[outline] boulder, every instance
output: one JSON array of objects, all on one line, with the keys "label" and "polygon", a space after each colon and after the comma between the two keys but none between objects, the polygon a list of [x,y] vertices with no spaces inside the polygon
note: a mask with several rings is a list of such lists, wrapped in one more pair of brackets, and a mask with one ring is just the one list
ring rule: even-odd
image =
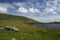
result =
[{"label": "boulder", "polygon": [[17,32],[19,29],[16,28],[11,26],[5,26],[4,28],[7,30]]},{"label": "boulder", "polygon": [[0,30],[5,30],[17,32],[19,29],[16,28],[12,26],[4,26],[6,27],[1,27]]}]

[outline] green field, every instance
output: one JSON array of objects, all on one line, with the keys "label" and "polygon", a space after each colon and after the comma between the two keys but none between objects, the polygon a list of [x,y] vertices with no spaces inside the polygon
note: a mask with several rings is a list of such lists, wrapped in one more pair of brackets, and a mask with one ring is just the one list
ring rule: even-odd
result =
[{"label": "green field", "polygon": [[3,14],[0,14],[0,27],[9,26],[14,26],[20,30],[18,32],[14,32],[5,30],[0,30],[0,40],[13,40],[11,39],[16,38],[16,40],[60,40],[60,27],[59,29],[55,28],[48,28],[36,27],[26,24],[32,22],[37,22],[37,21],[23,17],[19,16],[15,16]]}]

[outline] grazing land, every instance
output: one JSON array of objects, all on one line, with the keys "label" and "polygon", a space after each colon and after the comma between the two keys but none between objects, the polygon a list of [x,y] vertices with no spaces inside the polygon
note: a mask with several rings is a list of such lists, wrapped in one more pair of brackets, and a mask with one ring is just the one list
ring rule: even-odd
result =
[{"label": "grazing land", "polygon": [[24,17],[20,16],[15,16],[4,14],[0,14],[0,27],[9,26],[14,26],[20,30],[18,32],[14,32],[6,30],[0,30],[0,40],[12,40],[14,38],[17,40],[60,40],[60,28],[49,28],[37,27],[29,25],[27,24],[31,22],[32,22],[36,23],[37,21]]}]

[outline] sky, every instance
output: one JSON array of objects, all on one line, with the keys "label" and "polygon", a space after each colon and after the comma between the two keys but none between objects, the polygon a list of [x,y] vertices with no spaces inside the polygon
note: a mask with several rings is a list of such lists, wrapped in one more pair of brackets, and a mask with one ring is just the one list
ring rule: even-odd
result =
[{"label": "sky", "polygon": [[2,13],[14,15],[23,16],[36,20],[40,22],[56,22],[54,21],[60,22],[60,0],[0,0],[0,13]]}]

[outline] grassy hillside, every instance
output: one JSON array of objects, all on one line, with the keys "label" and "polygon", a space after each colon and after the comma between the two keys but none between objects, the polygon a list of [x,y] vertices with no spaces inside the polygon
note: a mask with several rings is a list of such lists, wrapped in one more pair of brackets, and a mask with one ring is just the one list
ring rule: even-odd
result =
[{"label": "grassy hillside", "polygon": [[37,21],[30,19],[24,17],[14,16],[4,14],[0,14],[0,27],[7,26],[14,26],[20,30],[18,32],[14,32],[5,30],[0,30],[0,40],[13,40],[11,39],[16,38],[16,40],[60,40],[60,29],[52,28],[39,28],[41,27],[37,28],[39,27],[34,27],[30,25],[24,23],[35,22]]},{"label": "grassy hillside", "polygon": [[37,22],[37,21],[24,17],[20,16],[16,16],[5,14],[0,14],[0,21],[19,21],[25,23],[33,22]]}]

